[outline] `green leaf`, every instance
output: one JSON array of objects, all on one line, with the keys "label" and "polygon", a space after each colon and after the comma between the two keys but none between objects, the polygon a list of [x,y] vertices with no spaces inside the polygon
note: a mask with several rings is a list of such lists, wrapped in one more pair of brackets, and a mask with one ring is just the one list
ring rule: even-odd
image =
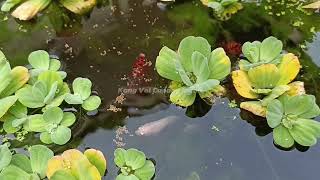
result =
[{"label": "green leaf", "polygon": [[51,139],[55,144],[62,145],[66,144],[71,138],[71,131],[68,127],[62,126],[58,126],[57,129],[54,130],[51,135]]},{"label": "green leaf", "polygon": [[125,158],[127,151],[122,148],[117,148],[114,152],[114,161],[117,166],[121,168],[122,167],[125,165],[126,161],[125,162]]},{"label": "green leaf", "polygon": [[16,96],[18,97],[19,102],[26,106],[30,108],[37,108],[42,107],[46,104],[43,103],[43,99],[41,99],[41,96],[34,96],[33,91],[33,87],[29,85],[28,85],[23,88],[19,90],[16,92]]},{"label": "green leaf", "polygon": [[50,63],[50,59],[49,55],[46,51],[42,50],[38,50],[33,52],[29,55],[28,60],[32,67],[36,69],[49,70]]},{"label": "green leaf", "polygon": [[27,107],[22,104],[18,101],[8,110],[9,113],[13,115],[17,118],[22,118],[27,116],[28,111]]},{"label": "green leaf", "polygon": [[311,128],[310,130],[310,127],[302,125],[304,124],[302,123],[296,123],[289,131],[294,140],[299,144],[303,146],[312,146],[316,144],[317,142],[316,136],[313,133]]},{"label": "green leaf", "polygon": [[213,79],[208,79],[210,80],[204,81],[205,82],[195,84],[188,89],[199,92],[206,92],[214,89],[214,88],[220,84],[221,83],[217,80]]},{"label": "green leaf", "polygon": [[286,92],[290,90],[290,86],[286,85],[279,85],[272,89],[271,93],[269,95],[262,99],[262,105],[264,106],[268,106],[269,103],[273,100],[284,94]]},{"label": "green leaf", "polygon": [[28,180],[30,179],[30,175],[26,172],[19,168],[13,165],[11,165],[7,167],[1,172],[0,177],[1,180]]},{"label": "green leaf", "polygon": [[4,116],[10,108],[14,105],[17,100],[17,97],[15,96],[11,96],[4,98],[0,99],[0,118]]},{"label": "green leaf", "polygon": [[39,174],[41,178],[42,178],[46,177],[46,173],[48,161],[54,156],[54,154],[50,149],[45,146],[41,145],[34,145],[29,148],[30,158],[31,165],[32,171]]},{"label": "green leaf", "polygon": [[305,112],[304,113],[299,115],[299,117],[303,118],[308,119],[314,118],[320,115],[320,109],[316,102],[316,100],[315,96],[309,95],[310,101],[312,101],[312,103],[310,103],[311,108],[310,108]]},{"label": "green leaf", "polygon": [[261,42],[257,41],[253,41],[255,42],[248,42],[244,43],[242,47],[242,51],[247,59],[252,63],[257,63],[260,59],[260,52]]},{"label": "green leaf", "polygon": [[[6,0],[4,4],[2,5],[1,10],[1,11],[5,12],[9,12],[12,8],[24,0]],[[0,60],[1,58],[1,53],[0,55]]]},{"label": "green leaf", "polygon": [[272,37],[267,38],[261,43],[260,52],[260,58],[261,60],[266,62],[270,62],[277,58],[280,54],[282,50],[283,46],[282,42],[276,38],[271,36]]},{"label": "green leaf", "polygon": [[22,154],[14,154],[12,157],[11,163],[10,164],[20,168],[26,172],[28,173],[32,173],[31,163],[30,160],[26,155]]},{"label": "green leaf", "polygon": [[42,73],[38,76],[38,81],[42,81],[46,86],[48,90],[51,89],[55,82],[56,83],[57,81],[58,87],[59,90],[63,85],[63,81],[61,77],[58,72],[52,71],[46,71]]},{"label": "green leaf", "polygon": [[60,124],[60,123],[62,120],[64,116],[64,114],[61,108],[57,107],[53,107],[48,109],[44,112],[43,117],[43,118],[47,123]]},{"label": "green leaf", "polygon": [[58,170],[51,176],[50,180],[77,180],[77,178],[75,178],[72,174],[65,170],[61,169],[59,170]]},{"label": "green leaf", "polygon": [[28,120],[26,116],[25,118],[16,119],[13,121],[12,122],[12,126],[15,128],[19,127],[23,124]]},{"label": "green leaf", "polygon": [[190,89],[186,87],[182,87],[182,88],[177,89],[173,91],[170,95],[170,101],[174,103],[175,104],[185,107],[191,106],[194,102],[196,97],[196,93],[194,92]]},{"label": "green leaf", "polygon": [[83,108],[88,111],[92,111],[98,109],[101,104],[101,100],[99,96],[91,96],[87,99],[86,99],[82,105]]},{"label": "green leaf", "polygon": [[146,157],[144,153],[136,149],[128,149],[125,154],[125,161],[126,165],[132,168],[132,170],[136,170],[142,167],[143,167],[146,162]]},{"label": "green leaf", "polygon": [[211,49],[211,47],[207,40],[201,37],[198,37],[191,36],[184,38],[180,43],[178,50],[178,52],[181,58],[181,62],[183,66],[187,72],[192,72],[192,60],[191,62],[193,52],[197,51],[203,55],[208,58],[210,57]]},{"label": "green leaf", "polygon": [[51,88],[48,93],[44,99],[44,103],[47,104],[51,102],[54,98],[56,94],[58,86],[58,84],[56,81],[51,87]]},{"label": "green leaf", "polygon": [[64,112],[63,114],[63,118],[60,124],[61,125],[66,127],[70,127],[71,126],[75,123],[76,119],[76,116],[71,112]]},{"label": "green leaf", "polygon": [[284,101],[284,109],[286,114],[302,115],[303,114],[308,112],[308,111],[313,109],[314,105],[314,97],[310,95],[302,95],[300,96],[296,96],[288,97],[287,100]]},{"label": "green leaf", "polygon": [[201,83],[207,80],[210,74],[209,66],[208,65],[208,61],[207,57],[206,57],[200,53],[196,51],[194,52],[193,53],[191,58],[192,60],[193,73],[197,78],[197,83]]},{"label": "green leaf", "polygon": [[180,76],[175,67],[175,60],[179,59],[179,58],[176,52],[167,47],[163,47],[160,51],[158,56],[156,60],[156,66],[155,64],[156,69],[160,76],[161,76],[167,79],[175,81],[180,82],[182,81]]},{"label": "green leaf", "polygon": [[97,168],[101,176],[104,176],[107,168],[106,160],[102,152],[94,149],[89,149],[85,151],[84,154],[90,162],[93,165]]},{"label": "green leaf", "polygon": [[148,160],[147,160],[143,167],[138,169],[134,172],[134,175],[138,177],[140,179],[148,180],[152,178],[154,176],[155,172],[155,167],[152,161]]},{"label": "green leaf", "polygon": [[83,104],[83,102],[84,102],[79,94],[69,94],[71,93],[67,94],[65,97],[65,101],[69,104],[72,105]]},{"label": "green leaf", "polygon": [[231,63],[229,58],[226,54],[223,48],[218,48],[214,50],[213,49],[209,62],[210,74],[209,79],[216,79],[221,81],[222,80],[231,73]]},{"label": "green leaf", "polygon": [[28,116],[28,121],[25,122],[23,126],[25,130],[29,131],[30,132],[42,132],[46,131],[45,127],[47,124],[48,123],[44,120],[42,115],[38,114],[34,115],[32,115]]},{"label": "green leaf", "polygon": [[79,94],[81,96],[82,100],[86,100],[91,94],[92,83],[89,79],[85,78],[76,78],[73,82],[73,88],[74,94]]},{"label": "green leaf", "polygon": [[284,110],[282,105],[280,101],[276,99],[275,99],[270,102],[270,103],[267,107],[267,112],[266,116],[268,125],[272,128],[276,128],[281,122],[284,114]]},{"label": "green leaf", "polygon": [[56,71],[58,71],[59,70],[61,66],[61,62],[59,60],[55,59],[50,59],[50,61],[49,70]]},{"label": "green leaf", "polygon": [[185,85],[186,84],[188,86],[192,86],[193,84],[189,78],[185,70],[180,62],[181,61],[175,60],[175,66],[178,73],[180,75],[181,79]]},{"label": "green leaf", "polygon": [[16,119],[13,115],[7,114],[0,119],[4,121],[3,128],[7,134],[8,132],[9,134],[14,133],[20,130],[21,128],[22,127],[18,127],[16,128],[12,126],[12,122]]},{"label": "green leaf", "polygon": [[44,103],[44,100],[48,93],[48,91],[47,87],[45,83],[41,81],[38,81],[33,85],[32,89],[32,93],[33,97],[34,97],[40,101],[41,99]]},{"label": "green leaf", "polygon": [[10,164],[12,157],[12,155],[10,150],[7,145],[0,145],[0,171],[2,170]]},{"label": "green leaf", "polygon": [[119,174],[116,178],[116,180],[139,180],[139,178],[132,174],[127,176],[122,174]]},{"label": "green leaf", "polygon": [[41,142],[45,143],[46,144],[52,144],[53,142],[51,139],[51,134],[47,132],[43,132],[40,134],[40,138]]},{"label": "green leaf", "polygon": [[316,138],[320,138],[320,122],[310,119],[298,119],[297,121],[297,125],[298,124],[303,127],[305,128],[305,130],[313,134]]},{"label": "green leaf", "polygon": [[292,136],[290,134],[287,128],[286,128],[282,125],[278,125],[273,131],[273,133],[274,143],[284,148],[289,148],[293,146],[294,144],[294,140]]}]

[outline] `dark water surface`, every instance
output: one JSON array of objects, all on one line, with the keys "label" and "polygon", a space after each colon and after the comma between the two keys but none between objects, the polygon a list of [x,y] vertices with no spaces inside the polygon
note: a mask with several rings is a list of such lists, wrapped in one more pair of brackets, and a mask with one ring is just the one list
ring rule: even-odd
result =
[{"label": "dark water surface", "polygon": [[[317,96],[320,103],[319,71],[320,59],[320,21],[319,14],[307,16],[299,11],[279,17],[269,16],[263,5],[257,7],[256,4],[246,4],[244,9],[227,22],[220,22],[211,17],[210,12],[199,4],[190,1],[180,2],[163,11],[163,5],[143,3],[137,0],[113,0],[96,8],[88,17],[80,18],[59,11],[57,6],[52,5],[47,13],[32,22],[20,22],[0,13],[0,48],[13,65],[26,65],[28,54],[34,50],[43,49],[59,57],[64,64],[70,82],[77,76],[87,77],[92,80],[96,90],[103,99],[103,104],[98,115],[89,117],[82,115],[73,129],[73,140],[63,147],[52,146],[53,151],[60,152],[69,148],[77,148],[81,150],[90,147],[102,150],[108,161],[108,172],[105,179],[115,179],[118,170],[113,163],[113,151],[118,147],[114,140],[125,143],[125,148],[136,148],[145,152],[147,156],[156,162],[156,180],[185,180],[193,172],[197,172],[202,180],[318,180],[320,176],[320,144],[308,149],[299,147],[290,151],[283,151],[273,145],[272,134],[264,121],[236,108],[230,108],[228,104],[231,99],[241,100],[235,94],[229,79],[225,82],[228,89],[228,98],[218,98],[212,108],[205,106],[198,106],[197,111],[188,110],[189,116],[198,116],[203,112],[203,117],[190,118],[186,114],[186,110],[169,104],[165,94],[136,94],[128,96],[121,108],[123,110],[117,113],[106,110],[119,94],[122,88],[131,87],[161,87],[167,83],[157,76],[152,66],[147,74],[153,80],[145,84],[137,85],[130,77],[132,66],[137,56],[142,52],[154,64],[157,55],[163,44],[176,48],[181,39],[188,35],[204,36],[215,48],[225,41],[236,41],[242,43],[246,41],[261,40],[270,35],[274,35],[283,41],[286,50],[298,54],[303,65],[299,79],[306,82],[307,91]],[[141,125],[164,118],[176,115],[176,120],[157,134],[148,136],[138,136],[134,133]],[[118,126],[125,126],[129,133],[119,134],[123,139],[116,137]],[[24,144],[33,144],[40,143],[38,139],[31,136]],[[295,27],[289,24],[299,20],[305,23],[302,27]],[[23,143],[12,142],[15,147],[23,147]],[[237,58],[232,58],[235,65]],[[211,110],[205,114],[207,108]]]}]

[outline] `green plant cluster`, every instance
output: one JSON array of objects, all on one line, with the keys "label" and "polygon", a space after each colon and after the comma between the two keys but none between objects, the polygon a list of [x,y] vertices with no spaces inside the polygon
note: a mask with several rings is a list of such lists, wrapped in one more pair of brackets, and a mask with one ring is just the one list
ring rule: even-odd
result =
[{"label": "green plant cluster", "polygon": [[202,99],[210,98],[215,94],[223,91],[223,87],[220,85],[220,81],[224,80],[226,76],[230,73],[231,65],[230,59],[222,48],[218,48],[212,51],[211,52],[211,47],[207,40],[201,37],[190,36],[183,39],[180,44],[177,52],[174,51],[167,47],[163,47],[159,53],[156,62],[156,70],[161,76],[172,81],[172,83],[170,87],[173,91],[170,96],[170,100],[174,103],[186,107],[191,106],[194,102],[197,94],[199,94]]},{"label": "green plant cluster", "polygon": [[273,129],[274,143],[284,148],[291,148],[295,142],[304,146],[312,146],[316,144],[317,140],[320,136],[320,123],[312,119],[320,115],[320,110],[313,95],[305,95],[304,83],[299,81],[292,82],[298,74],[301,66],[297,57],[292,53],[282,54],[283,43],[274,37],[270,37],[262,41],[248,42],[243,45],[242,49],[245,59],[239,61],[239,67],[241,69],[232,72],[233,83],[238,93],[246,98],[253,100],[240,103],[240,107],[262,117],[266,117],[269,127]]},{"label": "green plant cluster", "polygon": [[155,167],[152,161],[151,160],[147,160],[145,154],[142,152],[136,149],[130,149],[126,150],[121,148],[119,148],[115,150],[114,154],[115,158],[114,161],[116,165],[120,168],[120,173],[117,177],[116,180],[151,180],[155,173]]},{"label": "green plant cluster", "polygon": [[[97,95],[91,96],[91,92],[92,84],[90,80],[85,78],[77,78],[73,83],[74,96],[70,94],[69,85],[64,80],[68,74],[61,70],[61,62],[56,59],[52,59],[46,51],[39,50],[31,53],[28,58],[30,65],[30,69],[20,66],[11,69],[10,65],[1,51],[0,56],[0,71],[3,79],[0,83],[0,119],[3,123],[3,128],[6,133],[16,133],[19,131],[36,132],[40,133],[40,139],[43,143],[50,144],[52,143],[62,145],[68,142],[71,137],[71,131],[70,127],[76,122],[76,116],[71,112],[65,112],[59,107],[65,107],[63,104],[64,101],[72,105],[81,105],[84,110],[91,111],[96,111],[101,103],[101,99]],[[79,99],[74,98],[78,102],[70,101],[69,95],[81,98]]]},{"label": "green plant cluster", "polygon": [[104,174],[107,168],[107,162],[102,152],[94,149],[88,149],[83,153],[75,149],[71,149],[63,152],[61,155],[55,156],[51,150],[45,146],[41,145],[35,145],[28,148],[29,156],[21,153],[12,153],[7,145],[0,145],[0,180],[38,180],[42,179],[57,180],[101,180],[101,178]]},{"label": "green plant cluster", "polygon": [[[243,97],[252,100],[240,102],[240,107],[255,114],[266,118],[269,126],[273,129],[274,143],[285,148],[290,148],[296,143],[305,146],[311,146],[316,144],[317,140],[320,136],[320,123],[312,119],[320,115],[320,110],[313,95],[306,95],[303,82],[294,80],[299,73],[301,66],[298,58],[293,53],[283,53],[283,45],[281,41],[274,37],[269,37],[262,41],[247,42],[243,44],[242,51],[245,57],[239,61],[239,69],[232,72],[232,78],[234,86],[239,95]],[[186,107],[190,106],[194,103],[197,93],[204,99],[213,95],[219,86],[220,82],[230,74],[230,60],[222,48],[218,48],[211,52],[210,44],[204,38],[190,36],[182,40],[180,44],[177,52],[165,47],[162,48],[156,61],[156,69],[160,76],[172,81],[170,86],[173,90],[170,96],[170,100],[175,104]]]},{"label": "green plant cluster", "polygon": [[238,1],[240,0],[201,0],[202,4],[209,7],[213,9],[214,13],[214,15],[216,15],[218,19],[226,21],[224,20],[226,20],[230,19],[232,15],[237,13],[239,10],[243,9],[243,5]]}]

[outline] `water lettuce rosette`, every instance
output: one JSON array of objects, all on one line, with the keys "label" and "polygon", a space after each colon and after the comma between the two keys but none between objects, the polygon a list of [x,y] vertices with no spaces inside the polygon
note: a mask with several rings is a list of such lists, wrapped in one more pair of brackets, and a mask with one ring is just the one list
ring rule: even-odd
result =
[{"label": "water lettuce rosette", "polygon": [[48,162],[48,167],[46,173],[49,180],[59,180],[63,179],[74,180],[82,179],[89,180],[96,180],[100,179],[104,176],[107,166],[106,160],[102,152],[94,149],[89,149],[82,153],[75,149],[69,149],[71,150],[64,151],[61,155],[52,157]]},{"label": "water lettuce rosette", "polygon": [[298,96],[282,96],[278,99],[275,99],[271,101],[267,108],[266,116],[268,124],[273,130],[274,143],[284,148],[289,148],[293,146],[295,142],[303,146],[312,146],[316,144],[317,140],[320,136],[320,122],[314,120],[312,119],[320,115],[320,109],[316,102],[316,98],[312,95],[302,95]]},{"label": "water lettuce rosette", "polygon": [[185,107],[187,107],[193,104],[198,93],[202,99],[211,98],[216,91],[221,91],[220,81],[224,80],[226,76],[230,73],[231,65],[230,59],[222,48],[218,48],[212,51],[211,52],[211,47],[207,40],[201,37],[190,36],[183,39],[180,44],[177,52],[174,51],[167,47],[163,47],[159,53],[156,62],[156,70],[161,76],[172,81],[171,87],[173,91],[170,96],[170,100],[175,104]]},{"label": "water lettuce rosette", "polygon": [[240,0],[201,0],[202,4],[209,7],[213,9],[214,13],[218,18],[222,20],[226,20],[230,19],[232,15],[237,13],[239,10],[243,9],[243,5],[238,1]]},{"label": "water lettuce rosette", "polygon": [[256,41],[252,43],[245,43],[243,47],[243,53],[247,59],[245,60],[241,60],[239,64],[240,69],[232,72],[232,77],[234,86],[238,94],[247,99],[259,99],[259,101],[254,101],[242,102],[240,105],[241,108],[249,111],[257,115],[264,117],[266,116],[266,106],[273,100],[284,94],[291,95],[291,96],[305,94],[304,86],[303,82],[296,81],[292,82],[298,74],[300,69],[300,63],[298,59],[295,55],[290,53],[282,55],[281,53],[282,49],[282,42],[273,37],[270,37],[261,42]]}]

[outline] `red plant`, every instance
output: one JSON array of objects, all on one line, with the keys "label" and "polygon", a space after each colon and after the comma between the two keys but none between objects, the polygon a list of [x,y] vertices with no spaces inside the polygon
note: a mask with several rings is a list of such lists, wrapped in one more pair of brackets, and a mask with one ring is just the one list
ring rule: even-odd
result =
[{"label": "red plant", "polygon": [[239,43],[234,41],[230,41],[228,42],[224,42],[221,44],[223,48],[226,52],[228,54],[235,56],[239,56],[242,52],[242,45]]}]

